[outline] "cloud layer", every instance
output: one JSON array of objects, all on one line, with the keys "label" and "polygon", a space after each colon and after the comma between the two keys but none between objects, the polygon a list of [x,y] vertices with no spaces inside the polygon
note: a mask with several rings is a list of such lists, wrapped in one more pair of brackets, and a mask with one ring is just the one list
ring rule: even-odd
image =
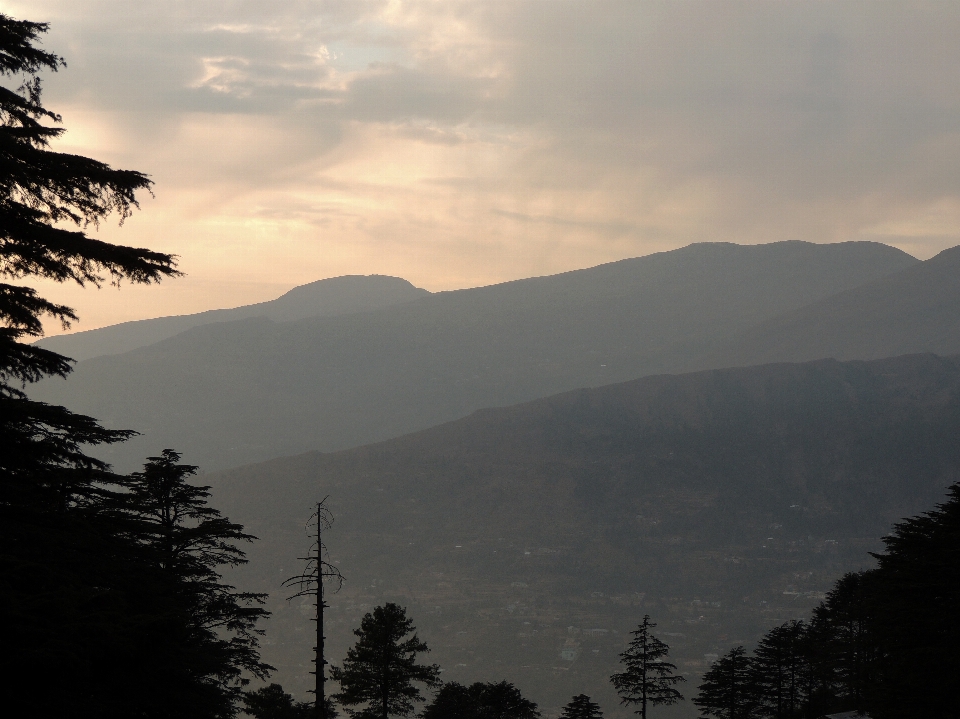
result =
[{"label": "cloud layer", "polygon": [[375,272],[400,275],[431,289],[466,286],[578,267],[703,241],[739,241],[877,239],[924,257],[957,243],[960,225],[960,6],[955,3],[797,2],[550,2],[301,0],[281,3],[226,1],[23,0],[4,4],[11,15],[53,23],[45,46],[67,57],[69,68],[46,80],[48,102],[66,119],[64,147],[152,174],[157,194],[123,230],[103,229],[107,238],[177,251],[191,277],[170,288],[130,291],[122,308],[112,293],[86,299],[64,291],[88,315],[86,325],[266,298],[280,288],[330,275]]}]

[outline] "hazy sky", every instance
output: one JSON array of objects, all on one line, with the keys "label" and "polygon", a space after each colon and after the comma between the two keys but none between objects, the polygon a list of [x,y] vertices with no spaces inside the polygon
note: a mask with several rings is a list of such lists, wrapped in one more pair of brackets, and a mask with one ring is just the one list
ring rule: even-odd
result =
[{"label": "hazy sky", "polygon": [[81,309],[83,328],[134,318],[179,313],[267,299],[296,284],[345,273],[399,275],[433,291],[578,268],[703,241],[880,240],[924,258],[958,242],[960,214],[960,2],[750,2],[536,1],[189,0],[0,0],[3,13],[52,23],[44,46],[66,57],[69,67],[45,81],[47,105],[62,113],[68,132],[58,147],[152,175],[156,193],[123,228],[102,227],[99,237],[178,253],[189,277],[158,288],[55,293]]}]

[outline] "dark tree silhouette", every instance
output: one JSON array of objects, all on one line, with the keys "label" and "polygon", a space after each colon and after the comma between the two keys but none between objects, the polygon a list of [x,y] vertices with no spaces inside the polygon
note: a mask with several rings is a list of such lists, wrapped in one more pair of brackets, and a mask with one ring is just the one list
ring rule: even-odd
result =
[{"label": "dark tree silhouette", "polygon": [[960,615],[960,483],[948,488],[948,499],[934,510],[898,523],[891,534],[883,539],[886,553],[874,555],[878,561],[877,569],[867,574],[865,590],[869,596],[873,640],[879,653],[877,680],[873,684],[865,707],[872,716],[884,717],[939,719],[956,716],[960,698],[957,678],[960,674],[960,659],[956,650],[960,643],[960,626],[955,618]]},{"label": "dark tree silhouette", "polygon": [[847,573],[838,581],[822,603],[814,610],[809,629],[810,639],[808,652],[813,680],[809,693],[824,709],[863,710],[868,696],[876,683],[879,655],[871,628],[874,613],[868,591],[870,572]]},{"label": "dark tree silhouette", "polygon": [[673,676],[677,666],[664,660],[669,651],[668,645],[652,635],[651,630],[657,626],[646,614],[636,630],[632,632],[633,638],[628,648],[620,656],[625,671],[612,675],[611,681],[619,694],[623,705],[634,705],[638,707],[635,711],[642,719],[647,719],[647,706],[671,705],[681,701],[684,697],[673,686],[686,680],[681,676]]},{"label": "dark tree silhouette", "polygon": [[[312,719],[315,715],[315,707],[313,702],[298,702],[289,694],[285,692],[280,684],[273,683],[255,691],[245,692],[243,696],[244,712],[255,719]],[[327,717],[331,719],[336,719],[337,713],[331,704],[328,708]]]},{"label": "dark tree silhouette", "polygon": [[[948,488],[948,500],[934,510],[901,522],[884,541],[887,553],[873,555],[879,561],[876,569],[844,575],[815,610],[810,624],[793,621],[772,629],[759,641],[754,657],[749,659],[748,695],[752,696],[741,716],[778,718],[813,717],[848,711],[862,712],[878,719],[955,719],[960,700],[956,679],[960,672],[956,650],[960,631],[948,618],[960,614],[960,483]],[[731,687],[743,684],[744,665],[737,666],[736,659],[747,660],[739,647],[724,657],[706,674],[695,702],[706,714],[722,719],[733,716]]]},{"label": "dark tree silhouette", "polygon": [[[123,222],[137,205],[136,192],[150,189],[150,180],[140,172],[116,170],[93,159],[51,151],[48,143],[65,131],[42,122],[60,123],[61,117],[42,105],[39,70],[56,70],[66,65],[60,57],[35,47],[48,24],[18,21],[0,13],[0,76],[19,77],[20,85],[15,91],[0,85],[0,278],[21,282],[30,277],[98,286],[108,279],[116,285],[122,280],[147,283],[178,274],[173,256],[142,249],[113,245],[86,236],[83,232],[62,227],[64,223],[84,227],[97,224],[115,211]],[[30,287],[0,283],[0,391],[5,411],[43,426],[53,419],[52,427],[69,437],[75,424],[84,441],[120,441],[130,433],[89,432],[95,425],[62,409],[31,402],[11,382],[27,384],[51,375],[67,376],[71,369],[67,357],[23,343],[22,339],[42,336],[42,316],[49,316],[66,326],[77,317],[71,308],[45,300]],[[39,438],[23,431],[9,449],[19,449],[11,458],[25,463],[27,468],[57,466],[105,469],[105,465],[75,452],[56,452],[56,446],[45,446]],[[16,429],[16,425],[5,428],[6,433]]]},{"label": "dark tree silhouette", "polygon": [[429,651],[428,646],[415,635],[405,639],[415,628],[403,608],[393,603],[388,603],[363,616],[359,629],[353,633],[359,638],[354,647],[350,649],[342,667],[331,667],[331,678],[340,684],[342,690],[332,697],[353,717],[360,719],[387,719],[390,715],[408,717],[414,712],[414,703],[424,699],[414,681],[433,688],[439,684],[439,667],[435,665],[421,665],[416,663],[416,655]]},{"label": "dark tree silhouette", "polygon": [[705,674],[697,696],[693,701],[703,714],[721,719],[750,719],[754,714],[756,699],[752,683],[751,660],[741,645],[732,649],[718,660]]},{"label": "dark tree silhouette", "polygon": [[457,682],[449,682],[442,685],[432,701],[426,707],[422,713],[422,719],[475,719],[479,716],[476,698],[469,688]]},{"label": "dark tree silhouette", "polygon": [[315,716],[319,719],[331,719],[332,715],[327,710],[333,704],[327,700],[325,692],[325,664],[324,610],[327,606],[324,599],[324,581],[329,580],[336,582],[338,591],[342,585],[343,577],[337,568],[324,560],[325,546],[323,542],[323,531],[329,529],[333,523],[333,516],[325,504],[327,497],[318,502],[308,524],[308,528],[312,522],[315,529],[315,541],[307,556],[299,558],[307,563],[303,573],[287,579],[283,582],[283,586],[294,586],[299,590],[287,599],[309,596],[315,601],[316,643],[314,649],[315,681],[314,696]]},{"label": "dark tree silhouette", "polygon": [[602,719],[603,715],[599,705],[591,701],[589,696],[582,694],[573,697],[570,703],[565,706],[561,715],[561,719]]},{"label": "dark tree silhouette", "polygon": [[125,483],[128,493],[119,499],[120,509],[132,520],[130,539],[140,545],[143,557],[157,570],[151,595],[156,617],[155,641],[150,653],[163,659],[157,670],[157,688],[167,709],[179,717],[232,716],[249,674],[264,680],[272,668],[259,660],[256,622],[269,614],[260,607],[267,595],[241,592],[221,580],[220,568],[242,566],[247,561],[238,544],[256,539],[208,505],[209,487],[193,485],[185,481],[197,472],[196,466],[179,463],[180,454],[167,448],[160,456],[149,458],[142,471],[132,474]]},{"label": "dark tree silhouette", "polygon": [[476,682],[468,687],[455,682],[446,683],[440,689],[434,699],[425,709],[421,715],[422,719],[538,719],[540,714],[535,703],[524,698],[519,690],[512,684],[505,681],[495,683]]},{"label": "dark tree silhouette", "polygon": [[37,46],[48,25],[17,20],[0,13],[0,75],[7,82],[0,86],[0,529],[0,604],[6,623],[0,674],[24,696],[34,696],[34,714],[106,717],[124,713],[133,699],[130,656],[143,623],[127,593],[139,570],[130,546],[119,537],[116,518],[102,506],[116,480],[106,463],[84,454],[86,447],[125,440],[132,432],[106,430],[93,419],[27,398],[26,385],[52,375],[65,376],[72,370],[67,358],[27,343],[42,335],[42,318],[49,317],[65,326],[77,318],[72,309],[46,300],[26,284],[30,278],[98,285],[105,281],[151,282],[177,274],[173,256],[136,248],[116,246],[86,236],[82,230],[116,213],[122,222],[137,205],[136,192],[149,189],[150,181],[141,173],[117,170],[85,157],[53,152],[48,144],[63,133],[58,115],[42,105],[39,72],[63,68],[63,59]]},{"label": "dark tree silhouette", "polygon": [[799,711],[805,700],[806,650],[805,635],[807,626],[801,621],[790,621],[769,631],[758,644],[751,667],[752,681],[759,698],[758,715],[775,719],[786,719],[793,716]]}]

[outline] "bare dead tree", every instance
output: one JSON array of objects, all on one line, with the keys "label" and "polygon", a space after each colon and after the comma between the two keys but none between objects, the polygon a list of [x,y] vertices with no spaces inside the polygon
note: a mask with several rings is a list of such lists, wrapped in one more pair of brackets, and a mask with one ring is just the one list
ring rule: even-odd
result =
[{"label": "bare dead tree", "polygon": [[324,598],[324,583],[328,581],[337,583],[337,592],[341,588],[344,579],[339,570],[324,559],[327,551],[322,539],[323,532],[331,528],[334,520],[333,515],[325,504],[328,498],[326,497],[317,504],[306,525],[307,533],[314,541],[306,557],[300,557],[306,564],[303,572],[285,580],[281,586],[294,588],[298,591],[288,597],[288,601],[300,597],[312,596],[315,601],[316,638],[315,657],[315,710],[317,719],[327,719],[327,703],[324,689],[325,677],[324,632],[323,611],[326,606]]}]

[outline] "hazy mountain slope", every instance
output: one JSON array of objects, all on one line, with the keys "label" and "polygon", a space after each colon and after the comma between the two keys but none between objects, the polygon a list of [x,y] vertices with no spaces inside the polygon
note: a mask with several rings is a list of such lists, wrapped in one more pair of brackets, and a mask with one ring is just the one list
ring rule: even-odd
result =
[{"label": "hazy mountain slope", "polygon": [[419,300],[368,313],[277,323],[262,319],[207,325],[131,353],[82,361],[69,380],[46,381],[30,393],[102,419],[108,426],[136,428],[144,436],[104,454],[123,469],[133,468],[144,456],[169,446],[183,451],[189,460],[210,470],[313,449],[339,449],[395,436],[459,417],[485,406],[506,405],[578,387],[606,384],[673,369],[724,337],[778,314],[917,262],[900,251],[874,243],[823,245],[796,242],[756,246],[705,244],[568,273],[469,290],[433,294]]},{"label": "hazy mountain slope", "polygon": [[748,363],[783,361],[800,361],[824,357],[873,359],[911,352],[930,352],[949,354],[960,352],[960,247],[955,247],[917,265],[764,322],[734,338],[729,345],[701,360],[701,366],[730,366]]},{"label": "hazy mountain slope", "polygon": [[[285,604],[279,582],[300,567],[296,559],[308,544],[303,527],[312,503],[327,494],[337,522],[326,538],[331,556],[349,581],[328,612],[330,659],[341,661],[362,612],[387,599],[406,603],[449,681],[511,679],[549,708],[582,691],[600,700],[608,716],[618,716],[607,678],[634,622],[649,612],[658,623],[693,691],[705,655],[753,641],[768,626],[805,614],[840,573],[864,566],[893,522],[933,506],[960,475],[960,359],[918,355],[871,362],[820,361],[651,377],[612,386],[580,390],[508,408],[482,410],[466,418],[387,442],[331,454],[313,453],[202,477],[214,485],[215,504],[262,539],[250,547],[251,564],[238,577],[248,587],[274,593],[266,660],[281,668],[284,686],[307,688],[312,626],[295,605]],[[579,642],[580,655],[572,664],[559,657],[567,639]],[[680,715],[693,716],[689,703]]]},{"label": "hazy mountain slope", "polygon": [[127,322],[103,328],[42,339],[35,344],[81,361],[103,355],[123,353],[155,343],[197,326],[263,316],[276,321],[292,321],[315,316],[330,316],[367,311],[417,299],[430,293],[400,278],[376,275],[356,276],[330,278],[296,287],[275,300],[229,309],[212,310],[196,314]]}]

